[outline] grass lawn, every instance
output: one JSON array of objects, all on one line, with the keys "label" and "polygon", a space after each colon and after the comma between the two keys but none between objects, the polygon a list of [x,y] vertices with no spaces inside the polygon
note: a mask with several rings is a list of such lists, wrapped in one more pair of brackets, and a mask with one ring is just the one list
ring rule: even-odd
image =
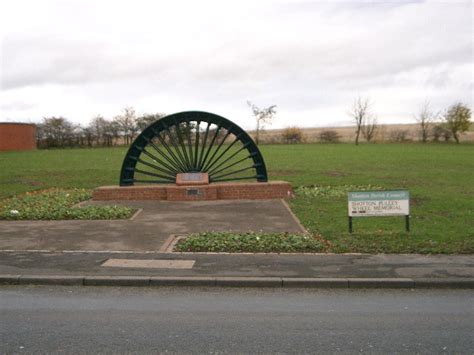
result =
[{"label": "grass lawn", "polygon": [[[343,194],[332,194],[313,196],[301,193],[289,203],[295,213],[310,232],[320,235],[330,243],[329,251],[340,252],[445,253],[474,253],[474,145],[434,144],[379,144],[354,146],[350,144],[287,145],[261,146],[271,180],[287,180],[295,187],[312,185],[329,186],[339,189],[344,185],[375,186],[387,189],[405,188],[411,193],[412,232],[405,233],[403,217],[355,219],[354,232],[351,236],[347,230],[347,197]],[[53,187],[70,188],[91,188],[102,185],[117,184],[122,160],[126,152],[125,148],[42,150],[31,152],[0,153],[0,199],[28,191]]]}]

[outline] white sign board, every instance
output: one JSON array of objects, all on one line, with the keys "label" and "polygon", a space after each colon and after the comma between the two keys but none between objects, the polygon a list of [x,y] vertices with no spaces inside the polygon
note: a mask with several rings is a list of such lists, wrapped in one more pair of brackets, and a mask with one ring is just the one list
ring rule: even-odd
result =
[{"label": "white sign board", "polygon": [[348,194],[348,209],[349,217],[380,216],[409,216],[409,192],[404,190],[398,190],[396,191],[372,191],[350,192]]}]

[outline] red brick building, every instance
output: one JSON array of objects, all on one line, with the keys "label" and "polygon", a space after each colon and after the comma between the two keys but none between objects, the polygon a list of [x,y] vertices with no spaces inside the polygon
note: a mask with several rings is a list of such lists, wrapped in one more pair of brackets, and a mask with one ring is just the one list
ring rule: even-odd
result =
[{"label": "red brick building", "polygon": [[0,151],[12,151],[31,150],[36,149],[36,140],[35,135],[36,131],[36,127],[34,124],[22,123],[4,122],[0,122]]}]

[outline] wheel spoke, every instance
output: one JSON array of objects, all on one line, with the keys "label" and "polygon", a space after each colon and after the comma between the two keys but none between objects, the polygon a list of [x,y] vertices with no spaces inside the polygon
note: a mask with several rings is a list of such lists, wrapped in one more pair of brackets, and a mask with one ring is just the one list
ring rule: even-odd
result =
[{"label": "wheel spoke", "polygon": [[193,154],[192,147],[191,132],[190,121],[186,121],[187,132],[188,144],[190,160],[190,166],[192,172],[194,169]]},{"label": "wheel spoke", "polygon": [[224,174],[214,177],[213,181],[223,177],[234,175],[247,170],[255,168],[255,166],[254,165],[234,171]]},{"label": "wheel spoke", "polygon": [[[209,170],[209,173],[211,173],[215,171],[215,170],[219,168],[224,164],[232,159],[238,154],[245,149],[246,149],[246,147],[245,145],[243,146],[231,155],[224,160],[211,170]],[[252,154],[251,154],[246,157],[243,159],[247,159],[252,158]]]},{"label": "wheel spoke", "polygon": [[152,159],[157,161],[166,168],[176,174],[179,172],[179,166],[177,166],[173,160],[172,160],[156,146],[156,144],[150,141],[150,144],[155,151],[168,161],[168,163],[161,160],[157,157],[156,157],[144,148],[143,148],[142,152],[149,156]]},{"label": "wheel spoke", "polygon": [[197,169],[200,170],[202,165],[201,164],[203,157],[204,153],[204,149],[206,145],[209,132],[209,130],[211,123],[209,122],[208,121],[206,131],[203,143],[201,149],[199,160],[198,164]]},{"label": "wheel spoke", "polygon": [[195,142],[194,157],[193,166],[194,170],[197,170],[198,160],[199,144],[199,140],[200,130],[199,132],[200,121],[196,122],[196,127]]},{"label": "wheel spoke", "polygon": [[138,162],[154,169],[169,176],[169,178],[174,179],[175,179],[175,175],[172,173],[168,171],[163,169],[156,165],[142,160],[143,159],[138,158]]},{"label": "wheel spoke", "polygon": [[171,181],[154,180],[149,180],[137,179],[133,179],[133,182],[143,183],[150,184],[148,183],[157,184],[169,184],[170,182]]},{"label": "wheel spoke", "polygon": [[234,178],[220,179],[212,179],[212,182],[218,182],[231,181],[242,180],[255,179],[259,176],[254,175],[253,176],[241,177]]},{"label": "wheel spoke", "polygon": [[213,159],[219,151],[221,148],[223,144],[228,137],[231,133],[230,131],[227,131],[226,135],[224,137],[214,152],[209,160],[208,164],[206,164],[206,165],[203,169],[205,172],[208,168],[208,166],[213,160]]},{"label": "wheel spoke", "polygon": [[[212,169],[211,168],[225,155],[226,152],[230,150],[235,143],[239,141],[239,139],[237,136],[234,141],[228,146],[227,147],[214,161],[210,162],[209,166],[207,168],[208,171]],[[240,149],[245,149],[246,147],[244,146]],[[234,154],[232,157],[235,156]]]},{"label": "wheel spoke", "polygon": [[174,181],[174,179],[170,178],[170,177],[154,173],[146,171],[139,169],[135,169],[135,172],[150,176],[157,177],[161,178],[168,181]]},{"label": "wheel spoke", "polygon": [[205,156],[199,170],[202,171],[203,171],[203,167],[206,163],[207,159],[212,148],[213,147],[219,133],[221,129],[221,126],[219,125],[214,133],[214,135],[208,148]]},{"label": "wheel spoke", "polygon": [[[185,160],[180,151],[178,142],[176,142],[175,138],[172,132],[171,131],[169,126],[165,126],[165,131],[166,131],[172,146],[173,146],[174,150],[179,157],[178,159],[174,154],[174,158],[179,161],[184,170],[182,171],[186,171],[189,169],[188,165],[187,160]],[[177,128],[178,131],[178,139],[179,141],[181,135],[179,129],[179,125],[175,125],[175,133]]]},{"label": "wheel spoke", "polygon": [[149,142],[150,145],[164,158],[172,165],[177,169],[177,172],[183,171],[182,167],[181,166],[177,160],[173,158],[172,154],[171,149],[167,144],[163,138],[158,134],[156,136],[162,145],[165,149],[170,155],[169,156],[162,152],[156,144],[152,141]]},{"label": "wheel spoke", "polygon": [[188,171],[191,167],[191,163],[189,158],[188,160],[188,155],[186,150],[186,146],[184,142],[183,135],[183,134],[180,127],[180,123],[176,122],[176,119],[175,121],[175,131],[177,131],[178,140],[180,144],[181,149],[185,158],[185,163],[187,167]]},{"label": "wheel spoke", "polygon": [[216,174],[217,174],[239,164],[240,163],[248,159],[249,157],[250,156],[245,156],[245,157],[229,165],[228,165],[221,169],[217,171],[211,172],[209,172],[209,175]]},{"label": "wheel spoke", "polygon": [[[180,168],[179,170],[183,172],[187,170],[185,166],[181,160],[177,158],[173,151],[168,145],[161,135],[158,135],[157,137],[162,145],[163,145],[172,158]],[[174,142],[174,140],[168,129],[165,129],[169,138],[171,143],[172,143],[174,149],[176,150],[176,145],[172,142]]]}]

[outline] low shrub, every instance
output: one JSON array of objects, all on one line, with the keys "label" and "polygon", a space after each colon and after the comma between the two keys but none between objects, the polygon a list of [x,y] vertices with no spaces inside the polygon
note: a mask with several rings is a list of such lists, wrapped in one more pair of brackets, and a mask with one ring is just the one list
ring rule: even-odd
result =
[{"label": "low shrub", "polygon": [[334,130],[323,130],[318,134],[318,138],[321,143],[339,143],[341,136]]},{"label": "low shrub", "polygon": [[121,219],[131,217],[134,211],[132,208],[119,206],[96,206],[74,207],[77,203],[87,200],[91,198],[91,191],[83,189],[52,189],[36,192],[30,192],[20,196],[7,199],[0,202],[0,219],[9,220],[53,220],[76,219],[86,220],[97,219]]},{"label": "low shrub", "polygon": [[445,127],[446,126],[441,124],[433,127],[432,132],[433,141],[437,142],[441,140],[447,142],[452,138],[452,134],[450,130]]},{"label": "low shrub", "polygon": [[397,129],[390,132],[390,138],[389,138],[391,142],[400,142],[398,143],[406,142],[410,141],[410,134],[409,130],[401,129]]},{"label": "low shrub", "polygon": [[181,252],[229,252],[233,253],[246,252],[258,252],[262,253],[269,252],[283,253],[294,252],[324,252],[328,247],[329,243],[321,237],[316,235],[281,233],[275,233],[251,232],[245,233],[223,232],[206,232],[204,233],[192,234],[176,243],[175,250]]},{"label": "low shrub", "polygon": [[290,144],[297,143],[301,143],[303,140],[303,131],[301,128],[295,127],[286,127],[281,134],[283,139],[284,143]]},{"label": "low shrub", "polygon": [[326,186],[311,185],[307,186],[300,186],[294,189],[297,196],[312,197],[326,196],[333,197],[340,197],[347,196],[348,192],[355,191],[361,191],[382,190],[382,187],[370,185],[348,185],[330,186]]}]

